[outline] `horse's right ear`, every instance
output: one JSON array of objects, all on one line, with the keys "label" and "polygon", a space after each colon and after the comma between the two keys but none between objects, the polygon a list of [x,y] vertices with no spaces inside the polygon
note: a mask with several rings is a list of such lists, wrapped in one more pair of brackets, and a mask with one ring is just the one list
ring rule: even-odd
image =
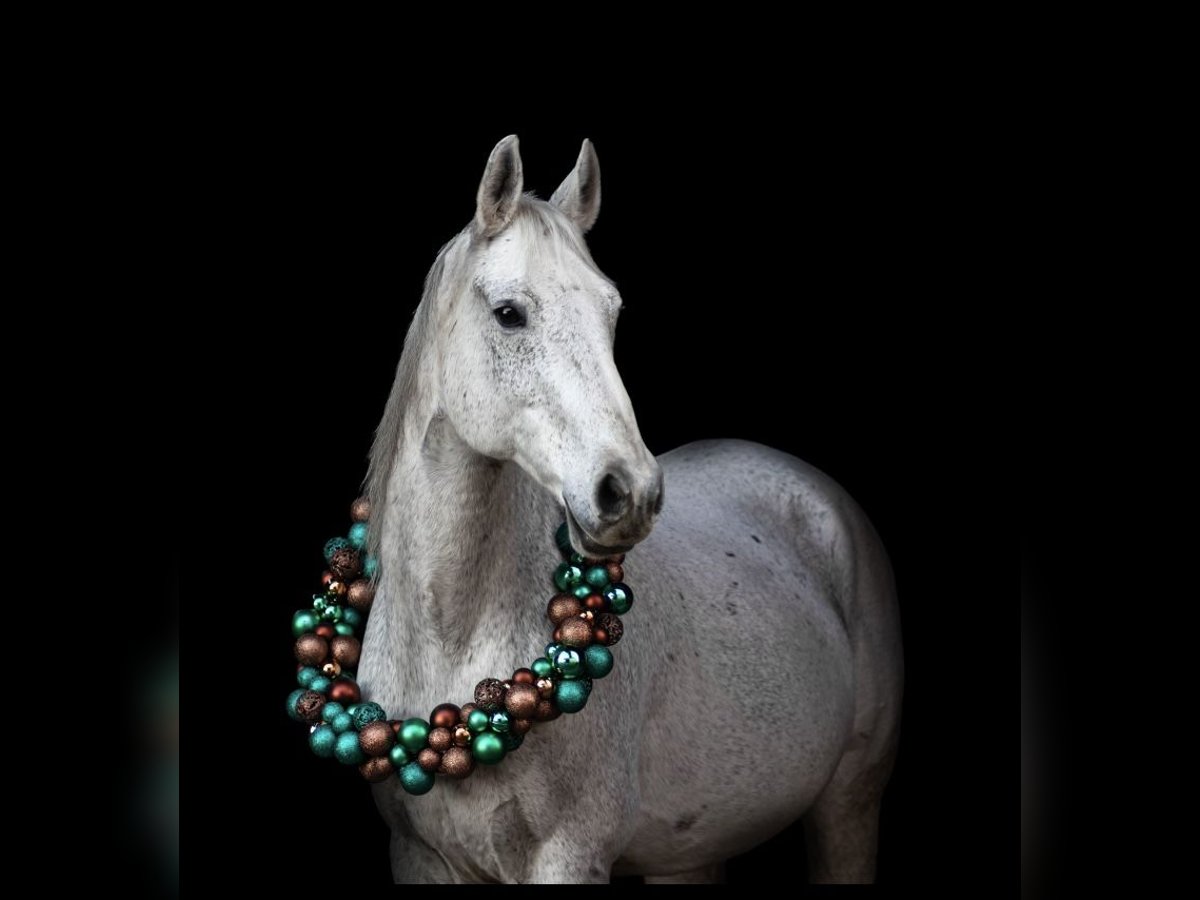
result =
[{"label": "horse's right ear", "polygon": [[475,223],[479,233],[486,237],[494,236],[503,230],[512,220],[516,213],[523,188],[523,173],[517,135],[509,135],[501,140],[491,152],[478,190]]}]

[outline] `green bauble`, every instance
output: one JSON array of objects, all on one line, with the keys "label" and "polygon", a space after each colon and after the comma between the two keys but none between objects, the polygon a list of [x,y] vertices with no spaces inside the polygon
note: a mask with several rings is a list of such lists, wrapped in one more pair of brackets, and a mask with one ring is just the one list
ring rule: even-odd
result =
[{"label": "green bauble", "polygon": [[429,792],[435,784],[434,774],[424,771],[417,762],[410,762],[399,770],[399,778],[403,788],[407,792],[414,795],[422,795]]},{"label": "green bauble", "polygon": [[402,768],[411,761],[411,756],[405,748],[399,744],[394,744],[389,752],[389,758],[395,768],[398,770]]},{"label": "green bauble", "polygon": [[324,615],[325,610],[336,605],[336,600],[324,594],[312,594],[312,609],[320,616]]},{"label": "green bauble", "polygon": [[594,593],[594,591],[587,583],[580,583],[570,590],[570,593],[578,600],[583,601]]},{"label": "green bauble", "polygon": [[298,637],[305,633],[314,631],[320,622],[319,615],[311,609],[299,610],[294,613],[292,621],[292,628],[294,636]]},{"label": "green bauble", "polygon": [[564,521],[557,529],[555,533],[555,542],[562,553],[570,553],[571,549],[569,531],[568,525]]},{"label": "green bauble", "polygon": [[291,692],[288,696],[286,702],[286,707],[288,715],[294,720],[301,721],[296,708],[297,701],[304,694],[304,690],[297,689]]},{"label": "green bauble", "polygon": [[611,672],[614,662],[614,658],[608,647],[597,644],[593,644],[586,648],[583,655],[584,666],[587,676],[594,678],[602,678]]},{"label": "green bauble", "polygon": [[328,721],[332,729],[339,734],[349,731],[353,729],[353,717],[346,712],[342,712],[331,717]]},{"label": "green bauble", "polygon": [[387,717],[386,713],[382,707],[377,703],[369,701],[359,704],[353,714],[355,728],[360,731],[368,725],[377,721],[385,721]]},{"label": "green bauble", "polygon": [[310,681],[309,689],[318,693],[326,694],[332,685],[332,680],[323,674],[319,674]]},{"label": "green bauble", "polygon": [[348,539],[351,546],[357,550],[361,550],[365,545],[367,540],[368,528],[367,524],[363,522],[357,522],[352,525],[348,533]]},{"label": "green bauble", "polygon": [[321,675],[321,671],[313,667],[303,667],[297,673],[297,682],[301,688],[309,689],[314,679]]},{"label": "green bauble", "polygon": [[340,621],[334,624],[335,633],[341,636],[354,636],[355,630],[353,626],[344,621]]},{"label": "green bauble", "polygon": [[508,732],[500,735],[503,746],[506,753],[514,751],[520,747],[524,740],[524,735],[519,735],[512,732]]},{"label": "green bauble", "polygon": [[584,581],[598,593],[607,588],[610,582],[607,570],[605,566],[593,566],[584,571]]},{"label": "green bauble", "polygon": [[545,678],[550,676],[553,670],[552,665],[549,660],[543,657],[533,661],[530,667],[534,674],[538,678]]},{"label": "green bauble", "polygon": [[415,718],[409,718],[403,722],[398,737],[400,743],[411,753],[416,754],[425,746],[430,729],[429,723],[425,719]]},{"label": "green bauble", "polygon": [[365,761],[365,755],[359,745],[357,733],[351,730],[343,732],[337,736],[334,753],[339,762],[348,765],[358,765]]},{"label": "green bauble", "polygon": [[493,713],[490,719],[490,725],[493,731],[500,732],[505,732],[509,730],[510,724],[508,713],[501,710]]},{"label": "green bauble", "polygon": [[582,661],[579,652],[572,648],[563,648],[554,656],[554,668],[566,678],[574,678],[582,673]]},{"label": "green bauble", "polygon": [[486,730],[490,723],[490,717],[486,712],[480,709],[475,709],[469,714],[467,724],[469,729],[473,734],[478,734]]},{"label": "green bauble", "polygon": [[563,563],[558,566],[554,574],[554,582],[560,591],[566,591],[573,588],[581,582],[583,571],[577,566],[571,565],[567,563]]},{"label": "green bauble", "polygon": [[343,608],[335,604],[329,604],[321,613],[321,617],[323,621],[333,623],[341,623],[343,616]]},{"label": "green bauble", "polygon": [[496,764],[502,759],[506,752],[503,742],[498,734],[489,731],[476,735],[471,744],[471,752],[480,763],[487,764]]},{"label": "green bauble", "polygon": [[330,562],[337,551],[345,549],[352,549],[351,542],[347,539],[339,536],[332,538],[325,544],[323,553],[326,563]]},{"label": "green bauble", "polygon": [[362,625],[364,620],[362,613],[352,607],[347,606],[342,609],[342,621],[356,629]]},{"label": "green bauble", "polygon": [[620,615],[627,613],[633,604],[634,599],[632,590],[625,584],[618,582],[613,584],[603,593],[603,597],[607,600],[612,611]]},{"label": "green bauble", "polygon": [[586,704],[589,695],[589,691],[585,682],[580,680],[565,680],[558,685],[555,699],[559,708],[566,713],[576,713],[583,709]]},{"label": "green bauble", "polygon": [[328,758],[333,756],[338,737],[331,727],[323,724],[316,727],[309,737],[309,744],[314,754],[320,757]]}]

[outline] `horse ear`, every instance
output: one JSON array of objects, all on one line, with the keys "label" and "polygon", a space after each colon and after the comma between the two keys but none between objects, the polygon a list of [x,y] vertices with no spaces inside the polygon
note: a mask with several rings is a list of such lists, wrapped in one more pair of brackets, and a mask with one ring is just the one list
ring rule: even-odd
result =
[{"label": "horse ear", "polygon": [[510,135],[499,141],[490,154],[477,194],[476,224],[481,234],[489,237],[499,233],[511,222],[517,210],[523,187],[523,173],[517,135]]},{"label": "horse ear", "polygon": [[593,145],[585,138],[574,169],[553,194],[550,202],[559,207],[578,225],[582,232],[586,233],[594,224],[598,216],[600,205],[600,172],[598,158]]}]

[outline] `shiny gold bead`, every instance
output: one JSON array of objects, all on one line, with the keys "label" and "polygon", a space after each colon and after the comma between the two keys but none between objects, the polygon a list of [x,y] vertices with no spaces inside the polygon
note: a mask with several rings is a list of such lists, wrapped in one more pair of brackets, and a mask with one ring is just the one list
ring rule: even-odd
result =
[{"label": "shiny gold bead", "polygon": [[592,610],[585,610],[584,612],[580,613],[579,617],[590,624],[593,622],[595,614]]},{"label": "shiny gold bead", "polygon": [[335,660],[331,660],[322,666],[322,671],[327,677],[334,678],[341,674],[341,665]]},{"label": "shiny gold bead", "polygon": [[548,698],[552,696],[554,692],[554,684],[552,680],[548,678],[540,678],[536,683],[536,687],[541,698]]},{"label": "shiny gold bead", "polygon": [[326,592],[337,596],[338,597],[345,595],[347,588],[345,582],[336,579],[330,581],[326,586]]},{"label": "shiny gold bead", "polygon": [[453,743],[459,747],[464,747],[468,746],[471,740],[471,732],[467,726],[460,724],[455,727],[453,734]]}]

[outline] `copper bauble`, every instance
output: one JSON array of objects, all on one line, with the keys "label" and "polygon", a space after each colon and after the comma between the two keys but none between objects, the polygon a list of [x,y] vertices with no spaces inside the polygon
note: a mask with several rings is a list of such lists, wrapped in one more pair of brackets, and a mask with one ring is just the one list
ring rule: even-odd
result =
[{"label": "copper bauble", "polygon": [[323,622],[316,627],[315,632],[316,635],[326,640],[331,640],[338,635],[333,625],[327,622]]},{"label": "copper bauble", "polygon": [[370,515],[370,503],[367,497],[363,496],[352,502],[351,509],[351,517],[354,522],[367,522]]},{"label": "copper bauble", "polygon": [[345,635],[338,635],[329,643],[334,657],[343,667],[353,671],[357,671],[361,650],[361,643],[357,638]]},{"label": "copper bauble", "polygon": [[428,745],[434,750],[442,753],[454,744],[453,733],[449,727],[438,727],[432,729],[429,733],[427,740]]},{"label": "copper bauble", "polygon": [[505,708],[510,715],[519,718],[530,718],[534,713],[539,697],[537,688],[529,684],[514,684],[505,697]]},{"label": "copper bauble", "polygon": [[538,702],[533,719],[536,721],[548,721],[556,718],[562,713],[552,699],[547,699],[543,698]]},{"label": "copper bauble", "polygon": [[585,648],[592,642],[592,627],[589,622],[578,617],[565,620],[559,627],[561,634],[560,640],[564,645],[574,648]]},{"label": "copper bauble", "polygon": [[471,752],[464,747],[457,746],[451,748],[442,754],[440,771],[447,776],[458,779],[464,778],[470,775],[474,768],[475,763]]},{"label": "copper bauble", "polygon": [[623,635],[623,624],[619,616],[613,613],[604,613],[596,616],[593,632],[596,642],[608,646],[614,645],[620,641]]},{"label": "copper bauble", "polygon": [[612,562],[606,563],[606,569],[610,582],[617,583],[624,581],[624,572],[623,567],[620,563]]},{"label": "copper bauble", "polygon": [[417,762],[420,767],[427,772],[431,773],[435,773],[441,765],[442,754],[437,751],[427,747],[420,751],[417,757]]},{"label": "copper bauble", "polygon": [[369,580],[359,579],[351,583],[347,592],[347,602],[353,608],[365,614],[369,612],[375,595],[375,589]]},{"label": "copper bauble", "polygon": [[511,681],[515,684],[527,684],[532,685],[536,681],[536,677],[532,670],[527,668],[520,668],[514,672]]},{"label": "copper bauble", "polygon": [[335,551],[329,560],[329,569],[338,579],[347,580],[355,578],[361,570],[361,557],[357,551],[348,547],[341,547]]},{"label": "copper bauble", "polygon": [[567,619],[577,615],[583,608],[579,600],[573,596],[561,594],[555,596],[548,602],[547,615],[551,622],[557,625]]},{"label": "copper bauble", "polygon": [[389,724],[384,721],[375,721],[363,727],[359,733],[359,746],[369,756],[382,756],[390,750],[394,742],[394,734]]},{"label": "copper bauble", "polygon": [[460,711],[459,707],[453,704],[446,703],[438,706],[432,711],[429,722],[433,728],[440,728],[449,729],[459,722],[460,718]]},{"label": "copper bauble", "polygon": [[509,728],[511,733],[521,736],[525,734],[532,728],[533,722],[531,718],[517,718],[510,719]]},{"label": "copper bauble", "polygon": [[492,712],[500,708],[503,702],[505,692],[504,683],[492,677],[481,681],[476,687],[474,693],[474,700],[477,707],[488,712]]},{"label": "copper bauble", "polygon": [[345,706],[361,702],[361,692],[356,682],[343,676],[334,680],[329,693],[329,699]]},{"label": "copper bauble", "polygon": [[394,774],[395,769],[387,755],[371,758],[359,766],[360,773],[369,783],[381,783]]},{"label": "copper bauble", "polygon": [[317,667],[323,665],[329,654],[329,643],[323,638],[315,634],[303,634],[295,641],[294,650],[296,660],[306,666]]}]

